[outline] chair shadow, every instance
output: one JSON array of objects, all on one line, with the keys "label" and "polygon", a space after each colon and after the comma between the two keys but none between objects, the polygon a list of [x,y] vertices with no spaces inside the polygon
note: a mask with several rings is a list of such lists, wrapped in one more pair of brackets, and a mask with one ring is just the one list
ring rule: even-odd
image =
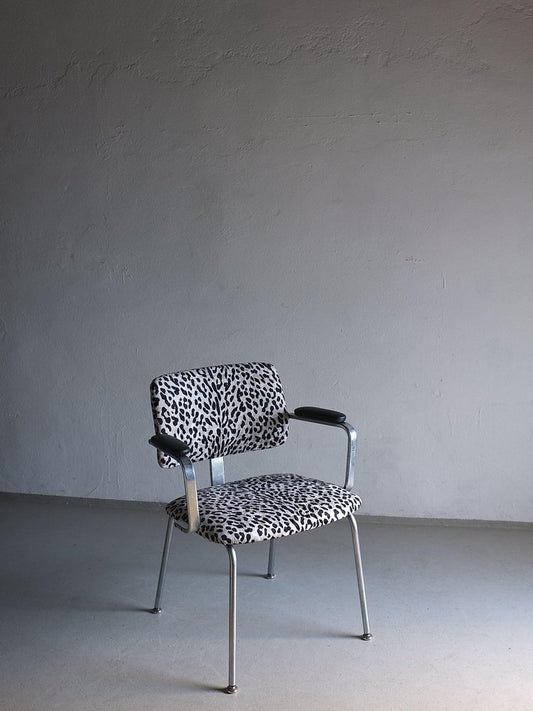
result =
[{"label": "chair shadow", "polygon": [[[139,692],[152,697],[154,694],[165,695],[173,695],[194,692],[203,693],[207,692],[218,693],[224,693],[226,687],[208,683],[204,683],[180,676],[136,664],[133,664],[128,666],[128,672],[134,680]],[[99,667],[99,675],[102,671]]]},{"label": "chair shadow", "polygon": [[239,571],[238,573],[238,577],[243,578],[259,578],[268,579],[266,573],[262,573],[243,571]]}]

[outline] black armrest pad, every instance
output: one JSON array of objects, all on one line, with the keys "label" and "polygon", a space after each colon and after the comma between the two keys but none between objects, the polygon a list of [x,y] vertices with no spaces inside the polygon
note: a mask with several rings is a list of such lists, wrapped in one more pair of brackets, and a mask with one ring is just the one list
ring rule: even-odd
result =
[{"label": "black armrest pad", "polygon": [[345,422],[346,418],[344,413],[332,410],[309,406],[302,407],[299,407],[295,409],[294,413],[298,418],[333,424],[341,424]]},{"label": "black armrest pad", "polygon": [[177,459],[188,454],[190,450],[190,448],[188,444],[172,436],[164,434],[158,434],[151,437],[149,441],[150,444],[166,454]]}]

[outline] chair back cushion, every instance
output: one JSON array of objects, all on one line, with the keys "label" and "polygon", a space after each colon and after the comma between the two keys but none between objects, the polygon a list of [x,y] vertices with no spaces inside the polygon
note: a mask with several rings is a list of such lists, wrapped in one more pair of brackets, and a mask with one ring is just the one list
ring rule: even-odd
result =
[{"label": "chair back cushion", "polygon": [[[281,383],[276,369],[268,363],[246,363],[241,364],[206,367],[163,375],[153,380],[151,387],[151,401],[156,433],[171,435],[187,443],[190,447],[189,459],[195,462],[227,455],[268,448],[284,444],[288,435],[288,415]],[[166,467],[177,466],[177,461],[158,451],[159,466]]]}]

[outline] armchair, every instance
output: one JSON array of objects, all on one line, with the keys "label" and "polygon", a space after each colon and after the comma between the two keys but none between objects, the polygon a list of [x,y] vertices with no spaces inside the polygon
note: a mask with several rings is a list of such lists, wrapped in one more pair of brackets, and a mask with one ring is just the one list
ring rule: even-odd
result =
[{"label": "armchair", "polygon": [[[186,492],[166,506],[168,520],[153,613],[160,613],[167,562],[174,526],[187,533],[195,533],[226,548],[229,559],[229,653],[227,694],[236,692],[236,621],[237,547],[243,544],[269,540],[270,544],[266,578],[275,577],[276,540],[347,518],[351,527],[363,629],[362,639],[371,640],[357,525],[354,515],[362,502],[352,492],[356,450],[356,433],[343,413],[316,407],[300,407],[288,413],[280,379],[274,367],[266,363],[244,363],[200,368],[160,376],[151,383],[151,401],[156,434],[149,441],[158,451],[158,460],[161,467],[180,467]],[[343,486],[313,478],[291,474],[268,474],[229,482],[225,481],[224,456],[279,446],[288,439],[290,418],[344,430],[347,436],[346,468]],[[193,463],[210,460],[210,486],[198,489]]]}]

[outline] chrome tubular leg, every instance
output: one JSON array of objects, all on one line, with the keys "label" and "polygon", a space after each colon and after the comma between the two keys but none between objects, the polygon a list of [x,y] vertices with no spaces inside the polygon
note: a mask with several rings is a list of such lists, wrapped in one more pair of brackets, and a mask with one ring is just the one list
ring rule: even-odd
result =
[{"label": "chrome tubular leg", "polygon": [[268,579],[273,579],[275,576],[275,567],[276,547],[276,543],[277,543],[276,539],[271,539],[270,542],[269,549],[268,568],[267,573],[265,577]]},{"label": "chrome tubular leg", "polygon": [[162,557],[159,577],[154,607],[151,612],[158,615],[161,611],[160,604],[165,577],[168,559],[174,524],[173,518],[169,515],[166,533]]},{"label": "chrome tubular leg", "polygon": [[235,693],[237,689],[235,678],[236,656],[236,591],[237,565],[236,554],[233,545],[227,545],[226,548],[228,553],[230,566],[229,595],[229,660],[228,685],[225,689],[226,693],[231,694]]},{"label": "chrome tubular leg", "polygon": [[360,602],[364,633],[361,638],[366,641],[372,639],[372,635],[370,632],[368,615],[364,580],[359,541],[358,529],[356,521],[354,516],[351,513],[348,517],[350,522],[352,533],[355,561],[357,576]]}]

